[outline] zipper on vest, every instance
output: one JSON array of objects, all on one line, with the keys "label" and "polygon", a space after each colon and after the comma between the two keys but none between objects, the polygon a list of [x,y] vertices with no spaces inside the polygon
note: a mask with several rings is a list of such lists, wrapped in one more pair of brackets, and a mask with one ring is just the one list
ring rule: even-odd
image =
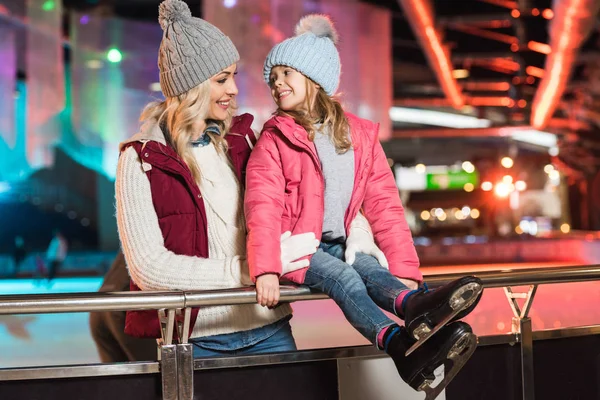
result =
[{"label": "zipper on vest", "polygon": [[152,169],[152,165],[144,160],[144,159],[149,157],[149,153],[148,152],[144,152],[144,149],[148,141],[144,141],[141,148],[141,163],[143,171],[146,172],[150,171]]}]

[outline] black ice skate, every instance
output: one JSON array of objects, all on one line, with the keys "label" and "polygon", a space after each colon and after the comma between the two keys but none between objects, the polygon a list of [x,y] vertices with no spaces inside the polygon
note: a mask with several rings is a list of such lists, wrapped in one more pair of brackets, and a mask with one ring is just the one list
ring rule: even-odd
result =
[{"label": "black ice skate", "polygon": [[[406,351],[414,342],[404,327],[391,328],[386,334],[384,341],[387,345],[385,351],[391,356],[402,379],[414,389],[426,393],[425,400],[434,400],[448,385],[463,367],[472,355],[477,347],[477,337],[473,334],[470,325],[460,321],[449,324],[441,328],[438,334],[409,356],[405,355]],[[434,372],[440,365],[444,365],[444,379],[436,386],[432,388],[435,378]]]},{"label": "black ice skate", "polygon": [[427,341],[433,335],[446,325],[463,318],[473,310],[479,301],[483,291],[483,286],[481,280],[473,276],[467,276],[451,282],[443,286],[431,291],[425,288],[411,295],[406,301],[404,312],[405,325],[411,337],[417,340],[407,351],[406,355],[408,356]]}]

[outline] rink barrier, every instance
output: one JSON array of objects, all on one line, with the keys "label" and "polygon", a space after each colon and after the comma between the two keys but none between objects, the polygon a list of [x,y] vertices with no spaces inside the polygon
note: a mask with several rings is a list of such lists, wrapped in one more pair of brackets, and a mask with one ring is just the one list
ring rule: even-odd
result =
[{"label": "rink barrier", "polygon": [[[257,355],[193,360],[191,347],[186,334],[189,330],[190,307],[217,305],[255,304],[256,292],[252,287],[226,290],[201,291],[74,293],[62,294],[0,295],[0,315],[106,311],[147,310],[158,310],[163,327],[163,336],[159,344],[159,362],[144,362],[0,369],[0,381],[12,381],[124,375],[161,374],[163,400],[191,400],[193,396],[193,370],[201,370],[272,365],[352,358],[375,358],[388,357],[371,346],[358,346]],[[513,313],[511,334],[481,336],[478,345],[519,344],[521,352],[522,399],[534,400],[533,341],[600,334],[600,325],[533,331],[529,314],[538,285],[558,283],[568,283],[600,280],[600,265],[540,268],[513,270],[471,272],[482,280],[485,288],[503,288]],[[314,292],[303,286],[281,286],[280,302],[327,299],[326,295]],[[433,289],[465,274],[443,274],[426,276],[427,283]],[[173,340],[174,329],[178,329],[181,340],[175,344]],[[512,290],[516,287],[527,286],[527,290],[519,292]],[[523,306],[517,304],[517,299],[525,299]],[[179,323],[175,324],[177,314],[182,317]]]}]

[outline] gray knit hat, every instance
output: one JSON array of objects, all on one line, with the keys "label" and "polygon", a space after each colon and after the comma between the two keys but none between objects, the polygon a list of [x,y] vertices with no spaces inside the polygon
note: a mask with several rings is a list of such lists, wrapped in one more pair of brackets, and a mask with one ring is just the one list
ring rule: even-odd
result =
[{"label": "gray knit hat", "polygon": [[341,70],[341,64],[339,54],[336,45],[338,36],[332,22],[327,15],[313,14],[304,17],[300,20],[295,29],[296,36],[289,38],[275,46],[268,54],[264,66],[264,78],[268,85],[271,68],[280,65],[290,66],[311,79],[322,87],[328,95],[333,95],[338,88]]},{"label": "gray knit hat", "polygon": [[163,30],[163,38],[160,46],[158,64],[160,71],[160,83],[163,94],[168,97],[177,96],[190,90],[239,60],[239,54],[232,41],[217,28],[205,20],[193,17],[187,4],[179,0],[166,0],[159,5],[159,22]]}]

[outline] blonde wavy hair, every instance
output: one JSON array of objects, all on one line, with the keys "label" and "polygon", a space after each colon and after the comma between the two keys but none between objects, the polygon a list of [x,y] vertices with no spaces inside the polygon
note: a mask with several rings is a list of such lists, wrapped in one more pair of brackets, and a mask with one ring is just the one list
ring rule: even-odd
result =
[{"label": "blonde wavy hair", "polygon": [[[154,120],[160,125],[167,143],[169,144],[188,166],[196,182],[200,182],[201,176],[201,171],[192,153],[191,141],[197,138],[199,132],[194,130],[194,125],[200,120],[218,124],[222,135],[217,135],[211,132],[207,132],[218,151],[225,155],[227,151],[227,141],[224,139],[230,128],[232,118],[236,108],[233,103],[229,110],[228,115],[225,121],[206,121],[210,104],[211,81],[207,80],[199,85],[176,97],[168,97],[163,101],[152,102],[146,106],[140,117],[140,121]],[[167,129],[162,129],[165,125]]]},{"label": "blonde wavy hair", "polygon": [[307,96],[305,102],[305,107],[309,112],[301,111],[286,111],[279,109],[274,113],[277,115],[288,116],[292,118],[307,131],[309,140],[314,141],[315,131],[315,124],[321,123],[320,132],[327,128],[332,141],[335,146],[337,153],[342,154],[348,151],[352,146],[349,134],[349,124],[341,104],[337,97],[328,95],[324,89],[304,75],[306,83],[306,90]]}]

